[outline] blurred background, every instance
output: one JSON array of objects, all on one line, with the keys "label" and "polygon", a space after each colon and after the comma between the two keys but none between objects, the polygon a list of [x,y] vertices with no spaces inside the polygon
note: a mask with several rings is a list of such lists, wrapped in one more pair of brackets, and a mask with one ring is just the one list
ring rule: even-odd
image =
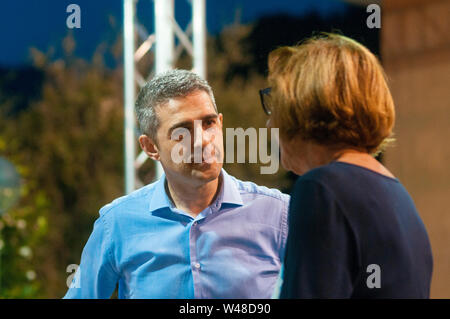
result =
[{"label": "blurred background", "polygon": [[[101,1],[75,0],[17,0],[1,2],[0,10],[0,298],[61,298],[67,291],[68,265],[79,263],[81,252],[101,207],[124,193],[123,1],[119,0]],[[379,157],[405,186],[412,196],[428,230],[434,255],[434,269],[431,298],[450,298],[450,171],[448,163],[450,159],[450,20],[450,0],[387,0],[383,1],[295,0],[206,0],[207,51],[207,78],[214,90],[219,111],[224,114],[224,128],[265,127],[266,118],[260,106],[258,89],[266,87],[267,53],[281,45],[293,45],[317,31],[337,31],[362,43],[380,58],[386,70],[396,106],[396,144]],[[289,192],[295,177],[281,168],[276,175],[260,175],[260,164],[225,164],[225,170],[241,179],[252,181]],[[136,31],[136,42],[143,29],[149,34],[154,33],[154,4],[152,0],[138,0],[136,4],[136,15],[142,29]],[[191,18],[191,6],[188,0],[175,0],[175,17],[181,29],[187,29]],[[66,7],[73,2],[81,7],[81,28],[68,29]],[[381,28],[369,28],[367,6],[373,2],[381,6]],[[154,71],[154,53],[153,48],[136,63],[136,69],[144,75]],[[151,182],[155,174],[155,164],[148,160],[136,173],[145,184]],[[189,69],[193,67],[188,53],[181,50],[174,66]]]}]

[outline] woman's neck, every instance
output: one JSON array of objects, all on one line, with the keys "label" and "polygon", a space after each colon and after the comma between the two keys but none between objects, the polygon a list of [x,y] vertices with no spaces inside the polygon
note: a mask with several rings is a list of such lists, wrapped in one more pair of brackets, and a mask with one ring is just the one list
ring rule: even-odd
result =
[{"label": "woman's neck", "polygon": [[393,178],[396,177],[383,165],[372,156],[368,153],[356,152],[345,152],[338,157],[335,161],[343,162],[363,167],[376,172],[383,175]]},{"label": "woman's neck", "polygon": [[308,167],[312,168],[328,164],[334,161],[347,163],[363,167],[374,171],[380,174],[390,177],[395,178],[393,174],[370,154],[365,151],[359,149],[348,147],[344,147],[340,148],[336,147],[331,147],[320,145],[313,143],[308,143],[306,150],[306,162]]},{"label": "woman's neck", "polygon": [[[321,145],[313,142],[297,140],[298,145],[291,145],[292,149],[297,149],[299,153],[295,152],[289,155],[298,158],[291,163],[291,170],[300,175],[301,175],[317,167],[329,164],[334,161],[347,163],[363,167],[369,169],[386,176],[394,178],[394,175],[371,155],[364,150],[350,147]],[[302,154],[298,157],[293,154]]]}]

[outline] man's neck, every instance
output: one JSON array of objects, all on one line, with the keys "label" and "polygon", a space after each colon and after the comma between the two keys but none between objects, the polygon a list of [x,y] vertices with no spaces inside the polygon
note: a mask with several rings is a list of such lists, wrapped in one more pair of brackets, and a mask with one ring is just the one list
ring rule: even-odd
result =
[{"label": "man's neck", "polygon": [[214,180],[196,187],[182,183],[177,183],[166,178],[165,189],[167,194],[177,208],[188,213],[195,218],[198,214],[210,205],[216,198],[219,192],[222,181],[222,175]]}]

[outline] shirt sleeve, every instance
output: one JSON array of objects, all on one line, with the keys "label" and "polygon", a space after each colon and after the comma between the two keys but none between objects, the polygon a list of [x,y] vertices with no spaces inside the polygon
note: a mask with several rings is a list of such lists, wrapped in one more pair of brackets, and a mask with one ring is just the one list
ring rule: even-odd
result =
[{"label": "shirt sleeve", "polygon": [[354,282],[357,271],[357,248],[356,240],[346,217],[343,213],[332,193],[323,185],[313,180],[304,180],[300,178],[297,182],[292,193],[289,214],[289,231],[285,259],[283,284],[281,291],[280,298],[347,298],[351,297]]},{"label": "shirt sleeve", "polygon": [[104,214],[95,221],[93,230],[83,250],[80,264],[75,274],[64,299],[105,299],[110,298],[115,288],[119,278],[118,273],[113,266],[111,251],[111,241],[105,219]]}]

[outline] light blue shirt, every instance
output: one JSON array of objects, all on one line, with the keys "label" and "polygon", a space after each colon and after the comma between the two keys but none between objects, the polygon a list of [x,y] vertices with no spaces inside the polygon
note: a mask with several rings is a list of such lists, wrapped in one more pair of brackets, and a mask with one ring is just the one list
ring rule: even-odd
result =
[{"label": "light blue shirt", "polygon": [[109,298],[118,283],[118,298],[270,298],[274,290],[284,253],[287,236],[287,218],[289,197],[277,190],[238,180],[222,170],[223,182],[216,200],[195,218],[175,207],[165,192],[165,177],[103,207],[82,253],[80,265],[65,298]]}]

